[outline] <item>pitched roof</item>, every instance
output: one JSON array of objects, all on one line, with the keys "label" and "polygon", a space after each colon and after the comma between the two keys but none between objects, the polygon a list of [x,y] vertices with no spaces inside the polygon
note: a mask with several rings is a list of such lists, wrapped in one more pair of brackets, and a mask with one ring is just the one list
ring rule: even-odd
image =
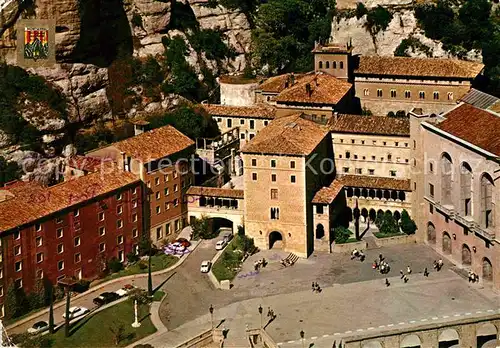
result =
[{"label": "pitched roof", "polygon": [[[299,80],[292,86],[284,90],[275,98],[278,103],[291,103],[324,104],[331,105],[336,104],[348,93],[352,86],[350,83],[339,79],[329,74],[322,72],[314,72],[308,74]],[[308,86],[309,86],[310,92],[308,92]]]},{"label": "pitched roof", "polygon": [[26,185],[22,191],[13,192],[16,196],[0,203],[0,233],[16,227],[31,223],[39,219],[94,198],[117,190],[122,187],[141,181],[138,177],[129,172],[124,172],[116,169],[102,172],[96,172],[83,176],[46,188],[40,186],[35,184]]},{"label": "pitched roof", "polygon": [[187,195],[206,196],[218,197],[229,198],[240,199],[244,198],[244,191],[242,190],[211,187],[191,186],[186,192]]},{"label": "pitched roof", "polygon": [[488,108],[493,105],[500,100],[496,97],[486,93],[473,88],[459,100],[462,101],[473,106],[484,109]]},{"label": "pitched roof", "polygon": [[297,82],[304,75],[302,74],[286,73],[288,74],[284,74],[268,78],[259,85],[258,89],[264,92],[273,93],[278,93],[282,91],[286,88],[286,83],[293,78]]},{"label": "pitched roof", "polygon": [[88,156],[74,155],[68,159],[67,165],[72,168],[73,168],[88,172],[93,172],[99,169],[103,162],[111,162],[113,159],[103,158],[99,158]]},{"label": "pitched roof", "polygon": [[274,154],[304,156],[310,154],[326,136],[328,132],[315,123],[311,121],[303,119],[300,114],[297,114],[275,119],[266,127],[261,130],[242,150],[243,153],[259,153]]},{"label": "pitched roof", "polygon": [[329,120],[328,128],[333,132],[344,133],[369,134],[374,135],[383,135],[402,136],[409,137],[410,133],[410,123],[409,118],[400,118],[380,116],[368,116],[344,114],[340,114],[336,118],[334,117]]},{"label": "pitched roof", "polygon": [[345,186],[367,188],[390,189],[396,190],[411,191],[410,179],[399,179],[384,177],[365,176],[359,175],[345,175],[337,179]]},{"label": "pitched roof", "polygon": [[191,139],[180,132],[172,126],[169,125],[162,127],[145,132],[138,135],[110,145],[125,153],[133,158],[141,161],[145,163],[165,157],[179,152],[194,144],[194,143]]},{"label": "pitched roof", "polygon": [[437,128],[452,135],[494,154],[500,157],[500,116],[494,114],[490,112],[473,106],[468,104],[462,104],[443,115],[447,119],[437,124]]},{"label": "pitched roof", "polygon": [[339,180],[334,180],[331,184],[331,185],[327,187],[323,187],[317,192],[313,198],[312,203],[319,204],[329,204],[333,202],[333,201],[338,195],[341,191],[344,186]]},{"label": "pitched roof", "polygon": [[439,77],[458,78],[473,79],[482,71],[484,65],[479,63],[453,59],[422,58],[400,57],[371,56],[361,56],[359,65],[355,71],[355,75],[379,75],[402,76],[429,77]]},{"label": "pitched roof", "polygon": [[328,43],[330,44],[322,45],[316,45],[314,49],[311,51],[314,53],[348,53],[352,52],[353,48],[347,45],[348,44],[332,43]]},{"label": "pitched roof", "polygon": [[270,105],[264,104],[259,104],[255,106],[234,106],[215,104],[203,104],[204,109],[212,116],[224,116],[257,118],[272,119],[275,117],[276,112],[276,108]]}]

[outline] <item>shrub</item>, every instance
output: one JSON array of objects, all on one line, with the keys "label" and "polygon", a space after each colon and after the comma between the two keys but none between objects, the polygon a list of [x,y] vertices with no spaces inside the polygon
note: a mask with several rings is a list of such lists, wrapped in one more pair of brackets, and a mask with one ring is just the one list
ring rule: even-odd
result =
[{"label": "shrub", "polygon": [[344,243],[349,239],[352,234],[352,232],[347,228],[343,226],[338,226],[334,229],[335,241],[336,243],[340,244]]},{"label": "shrub", "polygon": [[82,293],[88,290],[90,286],[90,281],[84,279],[80,279],[75,285],[74,284],[73,291],[80,293]]},{"label": "shrub", "polygon": [[407,211],[404,209],[402,212],[401,217],[401,221],[400,223],[401,229],[405,234],[410,235],[415,233],[417,229],[416,223],[410,217]]},{"label": "shrub", "polygon": [[115,273],[120,271],[123,269],[123,265],[116,257],[112,257],[108,262],[107,266],[109,270],[113,273]]},{"label": "shrub", "polygon": [[145,261],[141,261],[138,263],[138,267],[142,270],[147,269],[148,267],[147,263]]},{"label": "shrub", "polygon": [[359,2],[358,1],[356,8],[356,15],[357,19],[359,19],[368,13],[368,11],[366,7],[363,3]]},{"label": "shrub", "polygon": [[131,20],[131,24],[135,27],[141,27],[143,26],[143,22],[142,17],[139,13],[135,12],[134,12]]},{"label": "shrub", "polygon": [[386,211],[383,216],[383,219],[381,224],[379,228],[380,233],[388,235],[397,234],[400,232],[398,223],[397,223],[392,214],[390,211]]},{"label": "shrub", "polygon": [[129,252],[127,255],[127,259],[129,263],[134,263],[138,261],[139,260],[139,256],[135,253],[133,252]]},{"label": "shrub", "polygon": [[402,110],[399,110],[397,111],[395,116],[399,118],[401,118],[408,117],[406,111]]},{"label": "shrub", "polygon": [[379,5],[377,7],[368,11],[367,16],[367,26],[369,30],[372,34],[377,34],[380,30],[384,30],[387,28],[393,17],[392,13],[389,10]]},{"label": "shrub", "polygon": [[395,117],[395,113],[392,111],[391,111],[386,115],[389,117]]}]

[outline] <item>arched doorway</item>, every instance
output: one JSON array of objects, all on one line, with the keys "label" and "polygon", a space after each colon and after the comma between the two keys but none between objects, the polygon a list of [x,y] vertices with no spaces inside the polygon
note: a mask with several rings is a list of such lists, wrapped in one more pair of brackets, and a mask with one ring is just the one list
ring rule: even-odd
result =
[{"label": "arched doorway", "polygon": [[223,218],[216,217],[214,218],[209,218],[209,225],[211,226],[212,230],[214,233],[222,229],[227,229],[229,228],[233,230],[233,234],[235,232],[233,226],[233,222],[230,220]]},{"label": "arched doorway", "polygon": [[454,346],[459,346],[460,342],[459,336],[457,331],[453,329],[445,329],[439,336],[439,348],[450,348]]},{"label": "arched doorway", "polygon": [[465,244],[463,244],[462,249],[462,264],[465,266],[470,266],[472,261],[470,248]]},{"label": "arched doorway", "polygon": [[443,233],[442,244],[442,249],[443,253],[448,254],[448,255],[452,253],[452,242],[450,236],[447,232],[445,232]]},{"label": "arched doorway", "polygon": [[436,232],[435,227],[430,221],[427,226],[427,239],[428,243],[433,244],[437,243],[436,242]]},{"label": "arched doorway", "polygon": [[398,223],[401,218],[401,215],[399,211],[395,211],[393,215],[394,218]]},{"label": "arched doorway", "polygon": [[416,335],[414,334],[406,335],[400,344],[400,348],[417,348],[421,347],[421,342],[420,338]]},{"label": "arched doorway", "polygon": [[365,222],[367,222],[368,214],[368,210],[366,208],[362,208],[361,212],[361,216],[363,217],[362,221]]},{"label": "arched doorway", "polygon": [[382,344],[378,341],[370,341],[362,344],[362,348],[383,348]]},{"label": "arched doorway", "polygon": [[377,213],[376,213],[375,209],[371,208],[373,209],[370,209],[369,214],[369,218],[371,222],[374,222],[376,218]]},{"label": "arched doorway", "polygon": [[476,347],[481,348],[496,347],[497,331],[496,326],[490,323],[487,323],[476,328],[477,343]]},{"label": "arched doorway", "polygon": [[482,279],[485,281],[492,281],[493,279],[493,271],[491,261],[487,258],[486,257],[483,259],[482,274]]},{"label": "arched doorway", "polygon": [[283,237],[281,233],[277,231],[274,231],[269,234],[269,249],[275,248],[280,249],[283,247]]},{"label": "arched doorway", "polygon": [[324,237],[325,235],[324,226],[322,224],[318,224],[316,227],[316,239],[320,239]]}]

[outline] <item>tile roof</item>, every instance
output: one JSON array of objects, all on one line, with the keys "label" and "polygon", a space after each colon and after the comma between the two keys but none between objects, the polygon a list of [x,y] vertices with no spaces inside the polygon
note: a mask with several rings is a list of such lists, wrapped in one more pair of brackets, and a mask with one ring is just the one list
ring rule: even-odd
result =
[{"label": "tile roof", "polygon": [[468,104],[462,104],[443,115],[445,120],[437,124],[437,128],[452,135],[494,154],[500,157],[500,116],[494,114],[490,112],[473,106]]},{"label": "tile roof", "polygon": [[286,73],[288,74],[284,74],[268,78],[259,85],[258,89],[264,92],[273,93],[279,93],[286,88],[286,82],[291,80],[292,75],[296,83],[304,74]]},{"label": "tile roof", "polygon": [[46,188],[34,184],[24,186],[22,191],[13,192],[16,196],[0,203],[0,233],[16,227],[31,223],[39,219],[94,198],[117,190],[123,187],[141,181],[138,177],[129,172],[124,172],[117,169],[103,172],[96,172],[83,176]]},{"label": "tile roof", "polygon": [[234,84],[251,84],[256,83],[261,80],[258,78],[248,78],[241,75],[223,75],[219,77],[219,82],[221,83]]},{"label": "tile roof", "polygon": [[[276,98],[276,103],[294,103],[321,104],[332,105],[336,104],[348,93],[352,86],[350,83],[339,79],[329,74],[322,72],[313,72],[297,80],[297,82],[292,86],[283,90]],[[307,91],[308,85],[310,89],[310,92]]]},{"label": "tile roof", "polygon": [[396,190],[411,191],[410,179],[399,179],[384,177],[365,176],[359,175],[343,175],[338,180],[345,186],[365,188],[391,189]]},{"label": "tile roof", "polygon": [[69,158],[67,164],[69,167],[77,169],[88,172],[93,172],[98,170],[104,162],[112,162],[113,160],[109,158],[99,158],[88,156],[75,155]]},{"label": "tile roof", "polygon": [[332,43],[325,45],[316,45],[314,49],[311,51],[314,53],[348,53],[352,52],[353,49],[346,44]]},{"label": "tile roof", "polygon": [[459,100],[479,108],[485,109],[495,104],[500,99],[498,98],[473,88]]},{"label": "tile roof", "polygon": [[276,112],[276,108],[270,105],[264,104],[258,104],[255,106],[234,106],[215,104],[203,104],[204,109],[212,116],[225,116],[242,117],[272,119],[275,117]]},{"label": "tile roof", "polygon": [[368,116],[344,114],[339,114],[337,118],[333,117],[329,121],[328,126],[331,132],[344,133],[369,134],[374,135],[389,135],[410,137],[410,123],[409,118],[400,118],[381,116]]},{"label": "tile roof", "polygon": [[302,118],[300,113],[275,119],[266,127],[261,130],[242,150],[243,153],[253,153],[291,155],[302,156],[310,154],[327,135],[328,131],[322,129],[320,126],[313,122]]},{"label": "tile roof", "polygon": [[211,187],[191,186],[186,192],[187,195],[206,196],[218,197],[229,198],[240,199],[244,198],[244,191],[242,190]]},{"label": "tile roof", "polygon": [[193,145],[194,141],[180,132],[172,126],[168,125],[163,127],[162,127],[145,132],[138,135],[110,145],[125,153],[135,159],[147,163],[179,152]]},{"label": "tile roof", "polygon": [[378,75],[401,76],[430,77],[439,77],[458,78],[473,79],[482,71],[484,65],[479,63],[453,59],[422,58],[400,57],[371,56],[361,56],[359,65],[355,71],[355,75]]},{"label": "tile roof", "polygon": [[323,187],[317,192],[313,198],[312,203],[319,204],[331,204],[341,191],[344,186],[339,180],[334,180],[331,184],[331,185],[327,187]]}]

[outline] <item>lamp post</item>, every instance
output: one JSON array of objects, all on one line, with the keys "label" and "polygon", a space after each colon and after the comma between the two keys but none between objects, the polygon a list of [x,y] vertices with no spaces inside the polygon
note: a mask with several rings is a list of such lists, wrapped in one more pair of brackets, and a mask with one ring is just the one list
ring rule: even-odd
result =
[{"label": "lamp post", "polygon": [[260,327],[262,330],[262,317],[263,309],[261,305],[260,305],[258,309],[260,316]]},{"label": "lamp post", "polygon": [[214,309],[212,305],[211,304],[209,310],[211,317],[211,325],[212,331],[214,327],[213,322],[213,315]]},{"label": "lamp post", "polygon": [[302,347],[305,348],[305,344],[304,339],[305,333],[302,329],[300,332],[300,335],[302,343]]},{"label": "lamp post", "polygon": [[134,307],[135,320],[133,324],[132,322],[132,327],[137,328],[141,326],[141,324],[138,320],[138,305],[137,300],[135,300]]}]

